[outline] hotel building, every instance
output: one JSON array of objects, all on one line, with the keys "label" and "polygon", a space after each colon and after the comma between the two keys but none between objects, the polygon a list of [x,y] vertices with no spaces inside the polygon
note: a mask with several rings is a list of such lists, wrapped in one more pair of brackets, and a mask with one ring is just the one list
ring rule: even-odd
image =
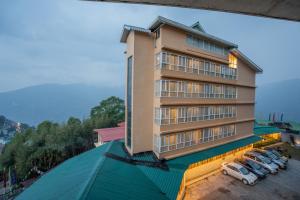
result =
[{"label": "hotel building", "polygon": [[127,60],[126,73],[126,125],[125,144],[128,151],[131,155],[142,152],[153,151],[159,159],[170,159],[252,136],[254,127],[255,85],[256,73],[263,72],[260,68],[242,53],[238,49],[237,45],[208,34],[198,22],[189,27],[185,25],[159,16],[147,29],[133,26],[125,25],[121,37],[121,42],[128,44],[125,55]]},{"label": "hotel building", "polygon": [[251,148],[266,135],[278,135],[279,129],[269,126],[254,126],[255,84],[255,75],[263,71],[237,49],[237,45],[218,38],[207,33],[198,22],[191,26],[187,26],[159,16],[147,29],[131,26],[124,26],[120,42],[127,43],[126,58],[126,111],[125,140],[114,140],[66,161],[47,173],[34,184],[20,195],[17,199],[42,199],[46,196],[53,199],[60,197],[64,199],[86,199],[151,200],[155,199],[170,200],[180,200],[184,198],[186,188],[191,184],[210,175],[220,169],[222,163],[232,161]]}]

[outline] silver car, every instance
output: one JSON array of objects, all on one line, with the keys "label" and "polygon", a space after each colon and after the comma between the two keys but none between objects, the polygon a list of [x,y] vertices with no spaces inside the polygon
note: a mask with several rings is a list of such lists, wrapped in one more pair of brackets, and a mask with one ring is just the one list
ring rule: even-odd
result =
[{"label": "silver car", "polygon": [[281,159],[274,154],[270,151],[258,149],[254,149],[253,151],[258,153],[262,155],[263,156],[268,158],[282,169],[286,169],[287,167],[286,163]]},{"label": "silver car", "polygon": [[244,158],[249,159],[261,165],[269,171],[270,171],[270,173],[274,174],[278,173],[278,166],[270,160],[270,159],[263,156],[262,155],[255,152],[253,152],[249,151],[251,152],[246,152],[243,156]]}]

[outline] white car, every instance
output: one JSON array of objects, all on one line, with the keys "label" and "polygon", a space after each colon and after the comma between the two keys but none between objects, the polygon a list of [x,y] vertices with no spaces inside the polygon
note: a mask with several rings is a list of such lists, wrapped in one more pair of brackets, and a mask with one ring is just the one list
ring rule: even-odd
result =
[{"label": "white car", "polygon": [[246,169],[246,168],[241,165],[237,163],[232,163],[234,162],[229,163],[225,162],[226,163],[222,163],[222,171],[224,175],[230,175],[240,180],[246,185],[251,184],[249,185],[254,185],[257,181],[257,176],[252,173]]},{"label": "white car", "polygon": [[243,156],[243,158],[252,160],[253,161],[261,165],[265,168],[271,172],[269,173],[275,174],[279,171],[278,170],[279,167],[268,158],[265,157],[255,152],[253,152],[249,151],[251,152],[246,152]]}]

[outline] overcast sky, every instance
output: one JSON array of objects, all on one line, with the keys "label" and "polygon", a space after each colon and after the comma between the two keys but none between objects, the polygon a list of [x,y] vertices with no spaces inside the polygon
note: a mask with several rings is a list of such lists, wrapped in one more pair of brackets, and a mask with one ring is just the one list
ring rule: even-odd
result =
[{"label": "overcast sky", "polygon": [[257,85],[288,79],[300,78],[300,65],[298,61],[300,54],[300,23],[233,14],[191,9],[154,6],[89,2],[70,0],[51,0],[45,1],[35,0],[1,0],[0,5],[0,92],[46,83],[58,83],[62,84],[75,83],[81,83],[106,86],[123,86],[124,80],[124,53],[125,45],[119,42],[123,25],[127,24],[146,27],[159,15],[190,25],[198,20],[207,32],[224,39],[238,44],[240,49],[257,64],[264,69],[264,74],[257,77]]}]

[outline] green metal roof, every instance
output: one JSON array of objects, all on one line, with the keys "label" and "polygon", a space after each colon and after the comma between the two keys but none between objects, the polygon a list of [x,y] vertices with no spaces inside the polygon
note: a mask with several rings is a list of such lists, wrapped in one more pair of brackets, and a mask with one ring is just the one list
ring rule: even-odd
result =
[{"label": "green metal roof", "polygon": [[[143,165],[134,165],[105,156],[105,153],[111,153],[125,158],[128,156],[124,150],[122,141],[116,141],[106,144],[67,160],[49,172],[44,175],[31,186],[19,195],[17,199],[21,200],[50,199],[105,199],[130,200],[141,199],[145,200],[160,199],[176,199],[183,175],[189,164],[200,161],[255,142],[261,139],[256,136],[250,136],[250,137],[194,153],[166,161],[170,170],[165,170],[158,168],[150,167]],[[151,153],[135,155],[134,159],[150,161],[153,161],[154,159]]]},{"label": "green metal roof", "polygon": [[298,131],[300,131],[300,123],[294,122],[288,122],[292,125],[292,129]]},{"label": "green metal roof", "polygon": [[186,169],[190,164],[204,160],[227,152],[256,142],[260,140],[261,140],[261,138],[253,135],[249,137],[235,141],[222,145],[221,145],[207,149],[201,151],[176,158],[168,161],[169,166],[175,167],[181,169]]},{"label": "green metal roof", "polygon": [[268,126],[258,126],[258,125],[254,127],[254,131],[253,129],[255,135],[264,135],[268,134],[277,133],[281,132],[281,129],[277,128],[278,127]]}]

